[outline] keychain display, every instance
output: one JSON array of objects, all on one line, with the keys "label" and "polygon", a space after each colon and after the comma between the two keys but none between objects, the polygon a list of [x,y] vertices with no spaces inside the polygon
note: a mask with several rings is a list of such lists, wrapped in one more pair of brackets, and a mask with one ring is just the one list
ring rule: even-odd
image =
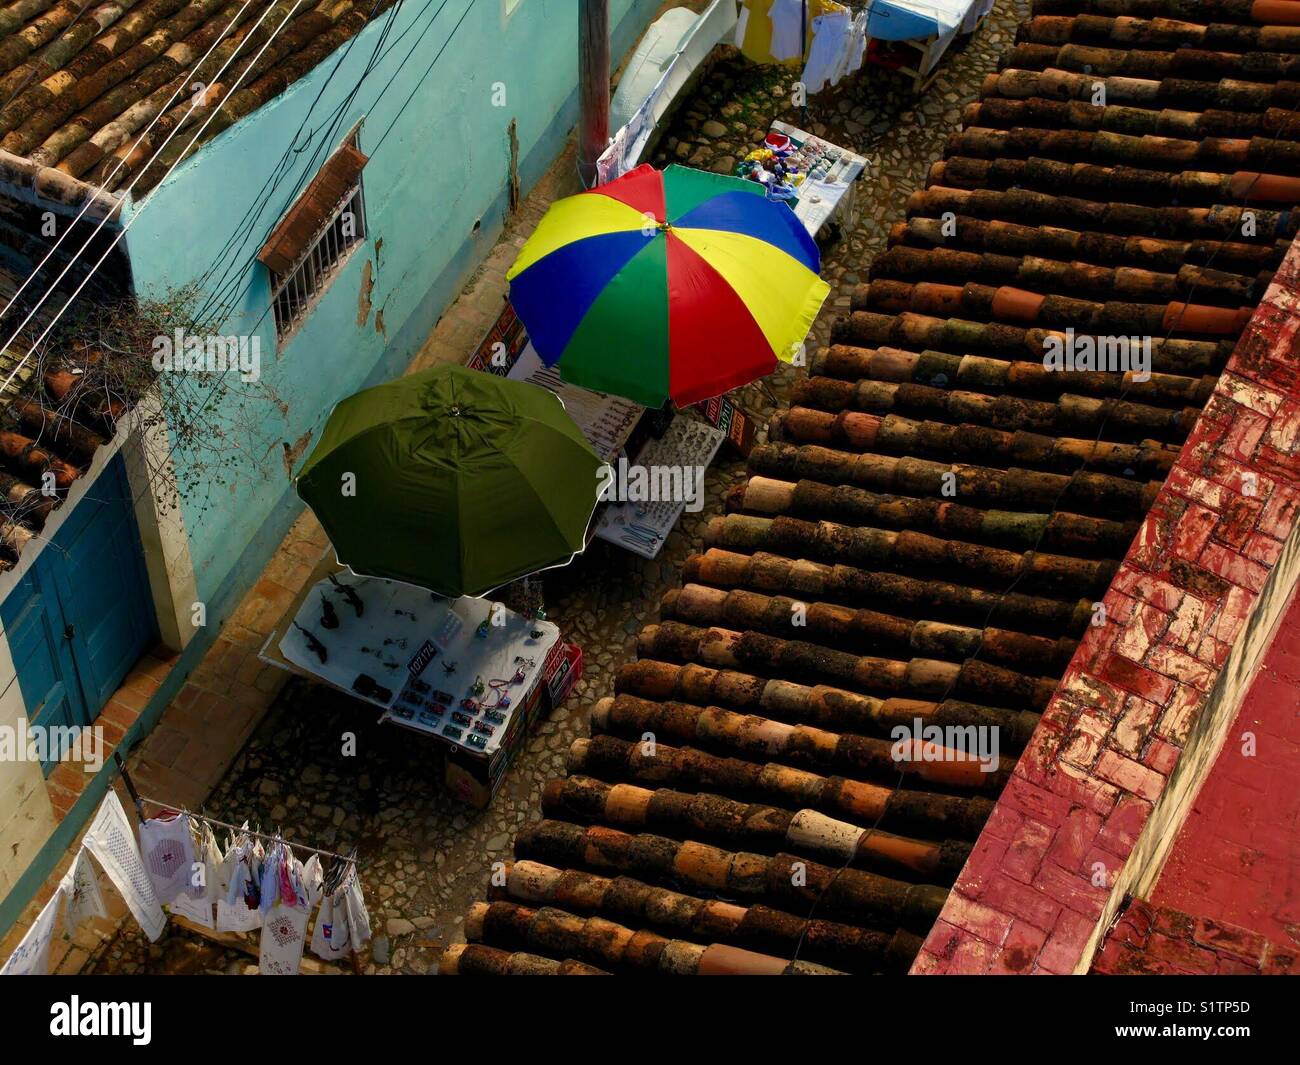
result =
[{"label": "keychain display", "polygon": [[307,643],[309,649],[316,654],[322,665],[328,661],[328,653],[324,644],[311,632],[296,621],[293,622],[294,627],[302,633]]},{"label": "keychain display", "polygon": [[321,626],[328,630],[338,629],[340,623],[338,615],[333,605],[322,592],[320,597],[322,606]]},{"label": "keychain display", "polygon": [[342,595],[353,609],[357,618],[364,616],[364,603],[356,591],[349,585],[341,583],[334,574],[330,574],[328,579],[338,593]]},{"label": "keychain display", "polygon": [[[491,756],[514,735],[510,716],[539,697],[540,667],[559,639],[558,629],[544,618],[540,605],[521,614],[487,599],[445,599],[397,582],[342,574],[322,577],[300,604],[278,647],[289,664],[384,708],[385,720]],[[468,734],[486,738],[486,746],[467,741]],[[439,674],[431,668],[434,662],[443,668]]]}]

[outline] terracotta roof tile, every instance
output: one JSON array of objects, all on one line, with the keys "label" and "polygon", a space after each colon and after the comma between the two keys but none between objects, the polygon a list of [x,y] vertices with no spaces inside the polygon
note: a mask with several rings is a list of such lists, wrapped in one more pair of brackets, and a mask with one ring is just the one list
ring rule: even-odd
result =
[{"label": "terracotta roof tile", "polygon": [[[77,18],[78,5],[68,1],[22,0],[0,11],[0,98],[10,101],[0,111],[0,149],[116,192],[132,184],[138,193],[148,190],[179,160],[286,89],[391,6],[394,1],[330,0],[296,4],[291,0],[255,0],[248,4],[223,0],[117,0],[94,7]],[[198,106],[191,108],[193,82],[206,86]],[[167,136],[183,123],[186,129],[163,148]],[[211,115],[198,144],[191,148],[190,141]],[[137,145],[141,132],[156,117],[157,121]]]}]

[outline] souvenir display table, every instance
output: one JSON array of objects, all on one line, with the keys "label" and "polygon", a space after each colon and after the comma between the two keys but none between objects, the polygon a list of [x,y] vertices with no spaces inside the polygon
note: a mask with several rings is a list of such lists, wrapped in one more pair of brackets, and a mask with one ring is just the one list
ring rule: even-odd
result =
[{"label": "souvenir display table", "polygon": [[[648,471],[639,484],[624,475],[620,494],[599,511],[595,525],[595,535],[647,559],[655,558],[687,506],[685,498],[662,498],[657,489],[674,475],[680,480],[698,471],[698,480],[692,487],[691,499],[703,500],[703,472],[712,461],[726,436],[724,431],[694,417],[678,413],[661,437],[648,436],[630,466],[624,461],[621,468]],[[660,477],[654,471],[670,471],[668,476]],[[620,471],[615,468],[616,481]]]},{"label": "souvenir display table", "polygon": [[553,392],[560,398],[569,414],[603,461],[612,461],[620,452],[645,410],[641,405],[621,397],[593,391],[563,381],[557,369],[545,367],[529,340],[525,328],[511,305],[506,302],[500,315],[467,362],[470,368],[536,384]]},{"label": "souvenir display table", "polygon": [[767,187],[769,198],[786,200],[805,227],[814,237],[821,236],[828,226],[841,230],[851,228],[857,217],[856,189],[867,162],[866,158],[781,121],[774,121],[767,137],[737,168],[737,175],[759,181]]},{"label": "souvenir display table", "polygon": [[488,598],[446,599],[409,584],[357,576],[330,561],[323,562],[266,642],[260,656],[263,661],[337,689],[382,710],[380,719],[426,736],[446,748],[445,784],[457,797],[481,807],[487,806],[532,723],[564,698],[581,673],[581,651],[562,641],[554,623],[526,619]]},{"label": "souvenir display table", "polygon": [[[590,390],[561,380],[558,368],[546,368],[529,341],[523,325],[509,302],[467,363],[468,367],[534,383],[555,393],[600,457],[616,468],[625,449],[635,452],[634,464],[684,468],[708,467],[723,442],[729,442],[744,456],[752,446],[755,433],[751,420],[724,397],[704,401],[691,409],[699,414],[678,411],[666,417],[622,397]],[[610,503],[598,508],[590,534],[646,558],[655,558],[685,508],[684,500],[641,500]],[[659,432],[648,431],[649,421],[659,422]]]}]

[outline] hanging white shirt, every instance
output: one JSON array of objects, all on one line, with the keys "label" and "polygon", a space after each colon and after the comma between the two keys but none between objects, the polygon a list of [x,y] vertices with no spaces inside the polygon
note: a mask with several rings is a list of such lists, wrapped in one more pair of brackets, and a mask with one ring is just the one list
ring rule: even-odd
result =
[{"label": "hanging white shirt", "polygon": [[829,84],[835,84],[840,78],[847,63],[849,37],[852,21],[848,11],[833,11],[813,19],[812,26],[814,35],[806,64],[801,78],[809,95],[818,92]]},{"label": "hanging white shirt", "polygon": [[361,946],[371,938],[371,930],[369,918],[356,869],[354,864],[349,871],[341,888],[345,910],[347,914],[350,940],[354,951],[359,950]]},{"label": "hanging white shirt", "polygon": [[850,35],[847,59],[844,71],[845,75],[854,73],[862,67],[867,46],[867,35],[868,13],[864,9],[854,20]]},{"label": "hanging white shirt", "polygon": [[317,912],[311,940],[311,950],[317,957],[327,961],[335,961],[350,953],[350,933],[347,918],[347,913],[341,893],[337,892],[333,895],[324,897]]},{"label": "hanging white shirt", "polygon": [[324,880],[323,870],[319,855],[313,854],[302,867],[302,885],[309,908],[314,907],[321,898]]},{"label": "hanging white shirt", "polygon": [[774,0],[768,14],[772,24],[771,53],[773,60],[780,61],[801,57],[804,50],[803,40],[804,22],[803,0]]}]

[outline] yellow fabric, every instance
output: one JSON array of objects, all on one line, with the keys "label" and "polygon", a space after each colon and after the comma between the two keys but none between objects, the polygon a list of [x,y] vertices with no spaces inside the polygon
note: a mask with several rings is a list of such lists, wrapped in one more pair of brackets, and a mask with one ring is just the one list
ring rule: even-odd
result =
[{"label": "yellow fabric", "polygon": [[651,222],[639,211],[609,196],[593,193],[571,196],[554,202],[525,244],[505,277],[510,281],[536,262],[567,244],[601,234],[639,230]]},{"label": "yellow fabric", "polygon": [[[771,51],[773,27],[769,12],[775,0],[742,0],[741,7],[749,12],[744,38],[741,44],[741,53],[754,62],[764,64],[782,63],[788,66],[801,67],[804,60],[798,56],[781,61],[774,58]],[[847,12],[847,8],[834,0],[807,0],[807,24],[805,44],[805,55],[810,53],[814,35],[812,23],[814,19],[830,12]]]},{"label": "yellow fabric", "polygon": [[829,285],[796,259],[765,241],[743,234],[719,230],[676,227],[672,232],[718,272],[747,307],[778,358],[789,363],[805,338],[829,291]]}]

